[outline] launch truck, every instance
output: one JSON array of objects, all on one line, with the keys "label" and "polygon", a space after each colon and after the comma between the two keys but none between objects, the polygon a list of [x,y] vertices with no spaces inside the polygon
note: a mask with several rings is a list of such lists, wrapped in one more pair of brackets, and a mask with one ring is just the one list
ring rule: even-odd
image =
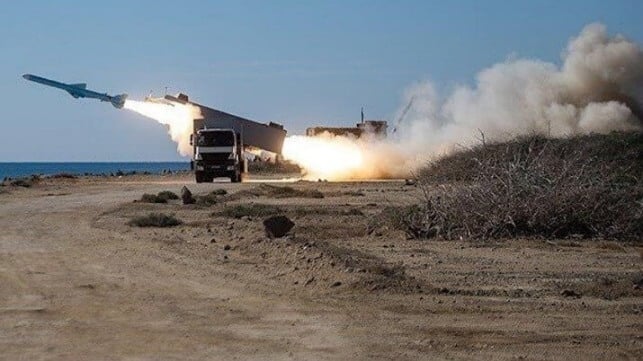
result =
[{"label": "launch truck", "polygon": [[248,148],[259,149],[274,153],[281,154],[286,132],[281,125],[271,122],[267,124],[257,122],[191,102],[186,95],[180,93],[177,97],[166,95],[165,99],[171,102],[194,105],[200,109],[201,118],[193,120],[193,132],[190,138],[190,142],[193,148],[193,158],[191,162],[197,183],[206,182],[212,182],[215,178],[224,177],[229,178],[233,182],[240,182],[247,171],[247,161],[244,155]]},{"label": "launch truck", "polygon": [[197,183],[206,182],[211,182],[218,177],[225,177],[230,178],[231,182],[241,182],[243,174],[247,172],[246,163],[244,157],[243,144],[241,134],[234,131],[234,129],[209,129],[205,128],[197,130],[191,137],[191,145],[193,145],[194,153],[192,165]]}]

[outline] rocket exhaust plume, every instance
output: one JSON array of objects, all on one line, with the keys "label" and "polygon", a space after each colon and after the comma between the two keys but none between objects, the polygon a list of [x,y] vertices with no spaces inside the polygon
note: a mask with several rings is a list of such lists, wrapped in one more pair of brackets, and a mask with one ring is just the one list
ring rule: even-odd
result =
[{"label": "rocket exhaust plume", "polygon": [[177,149],[180,154],[184,156],[192,156],[192,147],[189,143],[189,138],[193,130],[193,120],[202,118],[199,108],[190,104],[182,104],[177,102],[159,103],[131,100],[127,99],[124,104],[124,108],[134,111],[149,118],[153,119],[164,125],[168,126],[168,132],[172,140],[177,143]]},{"label": "rocket exhaust plume", "polygon": [[393,138],[383,140],[325,136],[321,137],[288,137],[284,145],[284,156],[305,168],[311,178],[341,179],[383,177],[405,177],[429,160],[452,150],[458,145],[466,146],[478,142],[481,134],[489,141],[504,141],[518,136],[536,134],[552,137],[562,137],[580,134],[642,130],[643,102],[643,53],[640,46],[619,35],[610,37],[602,24],[592,24],[585,27],[577,37],[571,39],[562,55],[562,66],[538,60],[512,59],[496,64],[478,73],[475,86],[459,86],[447,97],[440,97],[429,82],[415,84],[407,90],[397,115],[405,114]]}]

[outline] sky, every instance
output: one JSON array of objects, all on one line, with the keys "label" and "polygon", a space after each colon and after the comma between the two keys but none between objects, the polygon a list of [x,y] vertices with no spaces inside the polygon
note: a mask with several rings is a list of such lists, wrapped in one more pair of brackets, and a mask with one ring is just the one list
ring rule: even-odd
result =
[{"label": "sky", "polygon": [[0,161],[165,161],[182,160],[163,126],[152,120],[92,99],[75,99],[62,91],[25,81],[21,74],[30,73],[69,83],[87,83],[89,89],[115,94],[128,93],[131,99],[143,99],[146,95],[183,92],[202,104],[262,122],[272,121],[283,124],[290,134],[302,134],[309,125],[348,126],[359,121],[362,106],[367,119],[392,119],[401,104],[402,93],[415,83],[429,80],[445,93],[461,84],[473,84],[477,72],[509,57],[536,58],[559,64],[564,46],[587,24],[598,21],[606,25],[610,34],[620,33],[639,44],[643,43],[643,1],[595,1],[591,0],[541,1],[428,1],[349,1],[130,1],[5,1],[0,8]]}]

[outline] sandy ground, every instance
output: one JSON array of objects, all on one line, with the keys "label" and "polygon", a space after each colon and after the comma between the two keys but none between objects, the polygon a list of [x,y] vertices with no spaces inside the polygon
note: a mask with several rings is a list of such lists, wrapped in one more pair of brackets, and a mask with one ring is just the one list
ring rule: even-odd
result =
[{"label": "sandy ground", "polygon": [[[259,188],[259,183],[194,185],[190,177],[151,176],[45,181],[31,188],[0,187],[0,360],[18,360],[477,360],[486,359],[509,360],[641,360],[643,356],[643,292],[636,285],[643,276],[641,243],[621,244],[598,240],[417,241],[407,239],[403,232],[393,230],[377,220],[384,207],[415,203],[420,191],[401,182],[293,183],[295,189],[315,189],[324,193],[324,198],[257,196],[247,191]],[[264,236],[261,216],[228,217],[225,211],[237,204],[277,205],[297,223],[288,237],[271,240]],[[134,203],[142,194],[168,190],[178,192],[184,184],[198,195],[221,187],[230,193],[212,206]],[[139,228],[126,225],[131,218],[151,212],[173,213],[186,223],[175,228]]]}]

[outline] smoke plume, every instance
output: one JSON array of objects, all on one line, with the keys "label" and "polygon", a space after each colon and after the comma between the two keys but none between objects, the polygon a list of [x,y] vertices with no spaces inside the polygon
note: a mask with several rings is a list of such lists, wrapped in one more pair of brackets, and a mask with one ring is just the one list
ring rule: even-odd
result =
[{"label": "smoke plume", "polygon": [[183,104],[176,102],[172,102],[163,100],[163,103],[144,101],[139,101],[127,99],[123,107],[145,116],[156,120],[160,123],[166,125],[171,139],[177,143],[177,149],[180,154],[184,156],[192,156],[192,147],[189,143],[190,134],[193,132],[193,120],[202,118],[200,110],[198,107],[188,104]]},{"label": "smoke plume", "polygon": [[[562,66],[538,60],[524,59],[511,59],[494,65],[481,71],[476,78],[475,86],[460,86],[445,98],[440,97],[432,84],[427,82],[412,85],[406,91],[399,111],[395,119],[401,118],[395,133],[385,141],[355,139],[349,140],[360,150],[362,162],[336,173],[314,172],[316,167],[291,150],[284,154],[312,172],[314,177],[341,178],[394,177],[405,176],[433,157],[449,152],[457,145],[469,145],[479,141],[482,135],[488,141],[503,141],[522,135],[538,134],[551,137],[562,137],[579,134],[642,130],[643,80],[643,55],[641,47],[619,35],[610,37],[602,24],[592,24],[585,27],[577,37],[571,39],[562,56]],[[342,136],[327,139],[327,147],[332,148],[336,142],[346,143]],[[307,145],[303,144],[296,151],[305,151]]]}]

